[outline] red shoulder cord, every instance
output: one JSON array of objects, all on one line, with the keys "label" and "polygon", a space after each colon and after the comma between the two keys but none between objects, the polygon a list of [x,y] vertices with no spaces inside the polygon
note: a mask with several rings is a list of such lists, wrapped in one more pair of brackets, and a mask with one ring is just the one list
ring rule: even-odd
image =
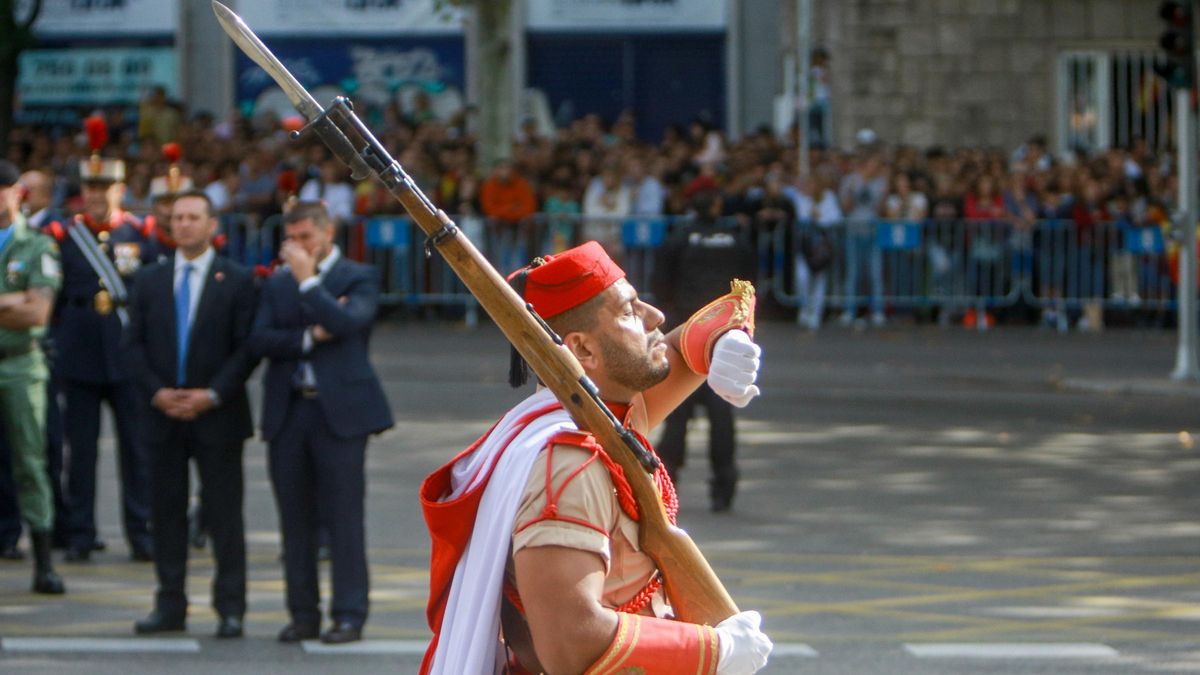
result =
[{"label": "red shoulder cord", "polygon": [[[622,510],[635,522],[640,521],[640,514],[630,486],[622,468],[605,452],[592,435],[577,431],[563,431],[552,437],[547,443],[546,504],[540,516],[525,523],[518,528],[517,533],[538,522],[553,520],[568,522],[595,530],[608,537],[608,532],[590,522],[558,514],[557,502],[570,482],[598,458],[609,472]],[[558,444],[569,445],[590,451],[592,455],[566,477],[562,485],[555,491],[550,481],[554,446]],[[678,498],[669,474],[661,463],[652,477],[662,498],[665,511],[671,525],[677,524]],[[650,603],[652,597],[661,587],[663,582],[661,574],[657,574],[630,600],[614,610],[625,613],[638,613]],[[506,581],[503,590],[506,598],[523,615],[524,609],[516,589]],[[629,429],[646,448],[653,452],[651,444],[639,432]]]}]

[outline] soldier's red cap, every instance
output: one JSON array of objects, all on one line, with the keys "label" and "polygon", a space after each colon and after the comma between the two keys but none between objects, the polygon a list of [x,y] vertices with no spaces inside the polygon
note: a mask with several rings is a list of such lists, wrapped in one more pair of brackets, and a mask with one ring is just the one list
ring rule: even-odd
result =
[{"label": "soldier's red cap", "polygon": [[550,318],[582,304],[599,294],[626,275],[597,242],[591,241],[558,254],[548,255],[509,275],[510,282],[520,275],[525,275],[523,296],[541,317]]}]

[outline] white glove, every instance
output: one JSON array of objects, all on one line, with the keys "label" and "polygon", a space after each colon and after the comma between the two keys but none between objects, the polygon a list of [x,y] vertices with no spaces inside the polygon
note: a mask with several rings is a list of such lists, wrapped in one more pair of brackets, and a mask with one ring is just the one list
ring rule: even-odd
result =
[{"label": "white glove", "polygon": [[752,675],[766,665],[773,645],[768,636],[760,630],[761,616],[757,611],[743,611],[719,623],[715,628],[719,641],[719,657],[716,675]]},{"label": "white glove", "polygon": [[761,393],[755,383],[760,365],[761,348],[755,344],[747,333],[741,330],[730,330],[719,338],[713,348],[707,379],[708,384],[714,392],[736,407],[743,408],[755,397]]}]

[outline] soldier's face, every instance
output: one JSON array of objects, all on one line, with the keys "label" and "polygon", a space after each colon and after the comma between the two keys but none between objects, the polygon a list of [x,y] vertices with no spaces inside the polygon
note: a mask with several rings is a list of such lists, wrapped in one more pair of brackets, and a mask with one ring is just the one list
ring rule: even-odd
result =
[{"label": "soldier's face", "polygon": [[82,193],[85,212],[95,220],[102,220],[108,217],[111,211],[118,207],[125,191],[122,183],[89,183],[82,184]]},{"label": "soldier's face", "polygon": [[660,328],[664,320],[662,312],[638,298],[635,289],[623,278],[605,291],[608,297],[601,311],[597,334],[603,368],[609,378],[627,389],[638,392],[645,391],[666,378],[670,368],[667,352],[668,348]]}]

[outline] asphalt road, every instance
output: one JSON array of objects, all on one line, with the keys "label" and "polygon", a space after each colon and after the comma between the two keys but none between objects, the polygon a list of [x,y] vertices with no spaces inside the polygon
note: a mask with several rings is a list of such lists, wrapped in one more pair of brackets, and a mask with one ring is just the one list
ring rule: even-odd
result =
[{"label": "asphalt road", "polygon": [[[1170,333],[1113,331],[1091,336],[1006,328],[985,334],[910,326],[859,332],[832,328],[811,336],[786,323],[760,326],[765,355],[761,397],[738,418],[743,479],[733,513],[714,515],[707,508],[704,422],[695,420],[681,486],[681,524],[691,532],[741,607],[759,609],[778,648],[767,673],[1087,673],[1200,672],[1200,450],[1196,446],[1198,389],[1169,383],[1175,341]],[[214,617],[207,607],[211,564],[205,551],[194,554],[189,584],[193,603],[187,633],[147,642],[132,641],[132,623],[150,610],[154,581],[150,565],[129,562],[119,527],[111,437],[102,457],[99,518],[110,548],[88,564],[60,565],[70,592],[60,599],[29,595],[28,563],[0,563],[0,673],[414,673],[428,633],[423,619],[429,545],[416,507],[419,480],[480,434],[521,395],[506,386],[507,347],[494,328],[471,330],[446,324],[384,321],[373,345],[399,423],[369,449],[368,532],[372,570],[372,614],[363,644],[329,653],[273,641],[285,621],[275,513],[260,442],[247,445],[247,514],[251,560],[248,636],[237,642],[213,640]]]}]

